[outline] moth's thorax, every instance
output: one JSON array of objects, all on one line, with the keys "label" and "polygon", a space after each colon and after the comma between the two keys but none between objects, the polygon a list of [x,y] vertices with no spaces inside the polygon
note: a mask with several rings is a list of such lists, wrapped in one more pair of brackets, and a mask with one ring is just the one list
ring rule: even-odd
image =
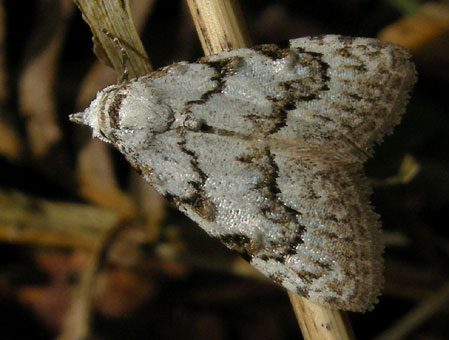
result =
[{"label": "moth's thorax", "polygon": [[162,133],[169,129],[174,120],[174,115],[172,109],[167,105],[149,88],[137,81],[132,81],[127,83],[118,85],[111,86],[98,93],[97,97],[83,113],[84,122],[92,127],[94,136],[113,144],[117,144],[129,142],[131,138],[135,142],[140,142],[139,139],[144,138],[148,140],[152,135]]}]

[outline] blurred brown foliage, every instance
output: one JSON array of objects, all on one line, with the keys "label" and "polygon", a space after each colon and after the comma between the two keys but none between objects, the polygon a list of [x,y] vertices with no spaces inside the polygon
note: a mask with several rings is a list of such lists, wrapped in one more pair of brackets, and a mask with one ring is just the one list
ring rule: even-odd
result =
[{"label": "blurred brown foliage", "polygon": [[[281,289],[263,280],[217,242],[210,239],[182,215],[166,205],[157,193],[133,172],[122,158],[105,144],[91,138],[88,130],[68,123],[67,115],[84,108],[100,89],[117,80],[112,69],[96,60],[92,52],[91,32],[71,0],[35,0],[26,2],[0,1],[0,253],[0,312],[3,319],[0,334],[1,339],[46,339],[50,338],[73,339],[76,334],[67,326],[86,328],[92,339],[289,339],[298,338],[299,332],[287,298]],[[332,0],[310,2],[276,1],[241,2],[254,43],[277,41],[313,34],[334,33],[363,36],[376,36],[408,47],[414,56],[420,78],[402,123],[377,151],[367,166],[368,175],[379,180],[394,177],[405,155],[411,154],[421,170],[408,181],[376,180],[373,201],[383,218],[386,243],[386,292],[375,310],[364,315],[350,315],[354,329],[360,339],[373,339],[383,334],[384,338],[443,339],[449,334],[448,311],[448,282],[449,235],[444,221],[449,205],[449,129],[447,97],[449,81],[449,8],[444,2],[412,1],[418,8],[411,13],[400,12],[393,1],[356,0],[341,2]],[[154,66],[159,68],[176,60],[193,60],[202,54],[187,7],[180,1],[131,1],[134,22]]]}]

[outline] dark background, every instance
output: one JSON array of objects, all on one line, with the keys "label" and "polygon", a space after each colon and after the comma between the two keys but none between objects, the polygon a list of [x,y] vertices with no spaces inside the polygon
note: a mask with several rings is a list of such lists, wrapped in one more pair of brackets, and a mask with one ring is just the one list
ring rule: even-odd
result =
[{"label": "dark background", "polygon": [[[382,179],[396,175],[405,154],[412,155],[421,169],[410,183],[375,186],[372,203],[382,217],[383,227],[387,235],[399,235],[402,241],[388,243],[385,251],[386,265],[386,289],[374,311],[363,314],[350,313],[351,323],[359,339],[370,339],[398,323],[410,310],[430,297],[448,282],[449,236],[446,217],[449,206],[448,109],[449,55],[445,62],[431,60],[436,51],[418,49],[413,54],[419,77],[401,124],[376,150],[375,156],[365,165],[369,178]],[[156,290],[127,312],[112,315],[102,312],[101,300],[95,312],[94,338],[103,339],[299,339],[299,331],[286,294],[282,289],[251,279],[242,278],[224,271],[210,271],[192,266],[184,275],[165,275],[163,270],[154,276]],[[57,1],[4,1],[6,32],[2,48],[6,53],[6,71],[9,96],[2,105],[8,109],[9,117],[24,143],[24,149],[16,160],[0,155],[0,189],[8,192],[17,191],[48,200],[80,203],[86,201],[77,193],[73,170],[77,161],[77,128],[67,121],[68,114],[76,111],[75,104],[81,81],[94,61],[90,31],[77,10],[71,16],[57,68],[57,78],[54,89],[58,115],[57,119],[64,133],[61,143],[42,159],[37,160],[31,155],[26,134],[26,121],[19,114],[17,85],[23,68],[45,45],[45,41],[52,33],[52,22],[40,20],[42,11],[48,6],[57,6]],[[43,245],[36,243],[14,243],[2,238],[0,245],[0,339],[54,339],[60,331],[65,308],[69,303],[68,295],[54,288],[55,272],[68,265],[68,259],[78,250],[68,247]],[[274,42],[309,35],[332,33],[356,36],[376,37],[383,28],[398,21],[425,2],[409,2],[409,7],[397,7],[397,2],[360,0],[334,1],[242,1],[242,9],[255,44]],[[142,39],[155,69],[179,60],[193,60],[202,56],[202,51],[184,4],[180,1],[157,1],[144,29]],[[182,240],[205,258],[222,246],[204,236],[195,225],[173,209],[168,208],[161,226],[182,225]],[[449,333],[447,308],[437,312],[428,320],[418,326],[407,339],[445,339]],[[113,151],[116,172],[121,187],[126,190],[129,178],[129,167],[121,157]],[[71,274],[65,277],[62,291],[68,290],[79,281],[79,268],[67,271]],[[39,287],[46,298],[30,300],[24,293],[28,287]],[[52,264],[52,271],[41,264],[42,252],[62,260]],[[54,300],[65,300],[60,313],[45,304],[54,293]],[[38,27],[48,27],[42,33],[39,44],[30,44],[30,37]],[[144,261],[151,261],[154,244],[143,242]],[[147,268],[143,275],[155,275]]]}]

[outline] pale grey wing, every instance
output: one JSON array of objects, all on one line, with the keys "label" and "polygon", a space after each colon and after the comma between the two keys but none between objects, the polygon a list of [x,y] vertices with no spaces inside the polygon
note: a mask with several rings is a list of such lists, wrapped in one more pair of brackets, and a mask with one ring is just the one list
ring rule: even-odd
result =
[{"label": "pale grey wing", "polygon": [[318,149],[323,153],[330,151],[350,163],[359,160],[365,160],[371,152],[373,142],[377,142],[397,124],[405,108],[409,92],[416,78],[414,67],[406,50],[398,46],[374,39],[345,37],[330,35],[312,38],[303,38],[291,40],[287,49],[274,45],[264,45],[248,49],[239,49],[203,58],[193,64],[175,64],[163,70],[160,77],[151,76],[149,87],[153,87],[163,101],[196,122],[206,122],[203,128],[211,127],[222,133],[246,135],[256,138],[271,139],[273,143],[285,144],[292,150]]},{"label": "pale grey wing", "polygon": [[[406,53],[401,48],[374,40],[327,36],[292,40],[290,49],[282,49],[272,45],[236,50],[205,58],[194,64],[178,63],[127,84],[130,93],[136,94],[111,107],[111,115],[118,110],[144,126],[157,122],[157,128],[126,131],[134,141],[132,145],[123,138],[114,142],[133,165],[139,169],[150,183],[211,235],[219,238],[229,247],[238,251],[258,269],[287,288],[308,297],[313,301],[335,308],[351,310],[364,310],[374,303],[380,287],[381,248],[378,235],[378,220],[368,203],[361,166],[374,141],[378,141],[398,120],[415,75]],[[138,111],[139,119],[133,119],[134,102],[144,109],[150,110],[148,119]],[[153,112],[153,107],[164,107],[163,113]]]},{"label": "pale grey wing", "polygon": [[[280,50],[285,57],[277,61],[272,60],[264,54],[252,49],[238,49],[216,55],[203,58],[198,63],[184,64],[175,64],[166,68],[159,78],[151,75],[146,79],[147,85],[155,95],[186,119],[205,123],[203,128],[212,127],[224,134],[251,135],[251,137],[265,137],[274,133],[286,125],[287,111],[294,107],[293,99],[288,101],[288,88],[282,84],[298,79],[297,65],[297,56],[293,50]],[[312,87],[319,88],[322,79],[307,79],[308,88]],[[298,65],[307,73],[308,65]]]},{"label": "pale grey wing", "polygon": [[[302,51],[315,55],[326,70],[328,90],[322,91],[317,100],[301,103],[297,120],[299,125],[303,118],[303,112],[307,111],[314,121],[342,141],[341,146],[347,145],[350,149],[351,144],[370,154],[373,143],[381,141],[383,136],[390,133],[394,126],[398,123],[407,103],[410,91],[416,80],[416,72],[409,53],[402,47],[375,39],[346,37],[334,35],[313,37],[290,40],[290,47],[299,53]],[[290,132],[289,137],[296,134]]]},{"label": "pale grey wing", "polygon": [[[248,140],[234,139],[217,134],[187,131],[180,137],[158,136],[158,145],[171,144],[171,155],[181,154],[164,161],[162,154],[145,166],[152,168],[151,175],[147,178],[158,190],[205,230],[209,234],[219,239],[230,248],[238,252],[261,272],[286,288],[304,296],[315,302],[334,308],[357,311],[367,310],[375,302],[381,285],[381,247],[379,242],[378,217],[373,212],[367,201],[368,190],[364,185],[360,169],[329,168],[317,159],[302,159],[283,154],[281,150],[271,150],[267,144]],[[176,143],[169,143],[171,138],[176,138]]]},{"label": "pale grey wing", "polygon": [[[379,217],[373,210],[369,202],[370,189],[362,169],[362,165],[344,165],[337,162],[329,163],[320,158],[305,157],[297,158],[285,153],[281,150],[272,150],[273,162],[278,167],[276,183],[279,189],[278,199],[288,206],[299,212],[298,220],[305,228],[301,236],[303,243],[298,245],[296,254],[291,254],[286,262],[291,270],[303,279],[297,287],[298,292],[304,291],[307,298],[318,303],[342,310],[363,311],[371,309],[376,302],[383,284],[382,266],[382,253],[383,247],[380,237],[380,226]],[[252,262],[257,267],[264,269],[268,265],[258,259]],[[278,268],[282,278],[282,267]]]}]

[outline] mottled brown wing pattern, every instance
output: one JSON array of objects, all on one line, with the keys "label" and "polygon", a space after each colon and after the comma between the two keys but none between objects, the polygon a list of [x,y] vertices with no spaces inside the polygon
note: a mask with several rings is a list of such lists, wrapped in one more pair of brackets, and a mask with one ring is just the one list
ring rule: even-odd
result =
[{"label": "mottled brown wing pattern", "polygon": [[380,141],[399,121],[415,78],[415,72],[408,53],[401,47],[374,39],[341,37],[331,35],[290,40],[288,46],[264,45],[248,49],[239,49],[203,58],[194,63],[177,63],[156,71],[149,75],[102,90],[86,111],[71,116],[72,120],[92,127],[93,135],[116,146],[137,170],[162,194],[212,236],[219,238],[228,247],[238,252],[260,271],[285,287],[325,306],[346,310],[361,311],[371,308],[376,301],[382,285],[382,265],[379,220],[369,203],[369,188],[363,173],[363,162],[371,155],[373,143]]}]

